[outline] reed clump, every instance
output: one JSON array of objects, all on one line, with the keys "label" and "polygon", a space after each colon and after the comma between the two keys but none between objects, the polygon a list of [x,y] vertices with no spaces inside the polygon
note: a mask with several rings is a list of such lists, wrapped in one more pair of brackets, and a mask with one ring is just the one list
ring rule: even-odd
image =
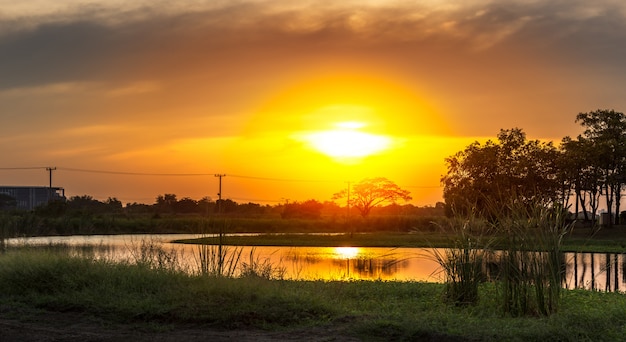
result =
[{"label": "reed clump", "polygon": [[501,307],[504,313],[514,316],[533,315],[550,315],[558,311],[564,278],[565,264],[562,246],[563,239],[572,229],[574,223],[565,223],[566,211],[559,208],[550,208],[541,205],[516,202],[509,205],[509,215],[499,218],[498,225],[501,232],[501,245],[506,246],[500,253],[499,263],[500,267],[498,278],[499,292]]},{"label": "reed clump", "polygon": [[448,248],[432,248],[432,256],[441,267],[445,280],[444,301],[458,305],[469,305],[478,303],[479,285],[485,281],[484,267],[486,258],[491,252],[491,239],[486,230],[489,226],[486,221],[474,215],[465,218],[458,216],[447,221],[447,226],[439,225],[443,235],[449,236]]},{"label": "reed clump", "polygon": [[194,256],[196,261],[198,274],[206,276],[229,277],[235,276],[240,263],[243,247],[231,246],[225,245],[226,233],[228,229],[227,221],[223,220],[219,222],[211,220],[205,220],[200,225],[200,238],[207,238],[212,237],[217,238],[217,244],[201,244],[196,246],[196,252]]},{"label": "reed clump", "polygon": [[445,275],[444,301],[460,305],[476,304],[479,300],[479,286],[486,281],[495,282],[496,294],[501,311],[506,315],[519,316],[550,315],[558,311],[564,278],[565,266],[562,246],[564,237],[571,231],[574,223],[566,223],[566,211],[557,207],[549,207],[540,203],[527,203],[517,200],[498,207],[493,206],[487,215],[470,214],[451,218],[445,231],[450,238],[449,247],[441,249],[433,249],[433,257],[440,265]]},{"label": "reed clump", "polygon": [[206,219],[199,226],[199,239],[206,241],[210,241],[213,243],[202,243],[195,246],[194,260],[196,261],[197,269],[195,273],[204,276],[233,278],[234,277],[256,277],[268,279],[283,279],[286,272],[285,266],[272,264],[268,259],[262,259],[255,255],[255,249],[251,248],[247,262],[242,257],[244,247],[227,244],[229,238],[228,233],[231,229],[230,222],[223,219],[219,220]]}]

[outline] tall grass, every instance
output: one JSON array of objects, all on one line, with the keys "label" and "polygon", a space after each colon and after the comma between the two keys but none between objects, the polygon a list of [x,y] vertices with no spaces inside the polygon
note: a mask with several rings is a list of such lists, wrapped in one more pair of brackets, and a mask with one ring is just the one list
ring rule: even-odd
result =
[{"label": "tall grass", "polygon": [[202,244],[196,245],[196,249],[195,258],[199,274],[203,275],[223,277],[231,277],[235,276],[239,265],[243,249],[243,247],[237,247],[225,245],[226,232],[228,227],[225,220],[218,222],[209,220],[205,220],[200,225],[200,238],[217,237],[219,243],[215,244]]},{"label": "tall grass", "polygon": [[150,238],[143,238],[138,241],[131,241],[130,245],[126,247],[130,257],[130,262],[136,265],[150,269],[160,270],[175,271],[184,270],[183,264],[180,259],[181,257],[175,249],[167,250],[164,248],[161,242]]},{"label": "tall grass", "polygon": [[500,262],[501,271],[499,280],[502,311],[514,316],[542,314],[549,315],[558,311],[565,270],[564,256],[562,250],[563,237],[571,231],[573,224],[565,224],[565,211],[555,208],[547,208],[541,205],[531,204],[512,203],[509,207],[511,214],[500,218],[498,223],[505,248],[501,253]]},{"label": "tall grass", "polygon": [[431,254],[433,259],[440,265],[445,277],[444,301],[458,305],[469,305],[478,303],[478,291],[480,283],[486,279],[483,270],[486,257],[490,252],[491,239],[486,232],[488,226],[485,221],[473,215],[466,218],[457,216],[447,221],[447,226],[439,225],[441,232],[450,238],[449,247],[441,249],[433,248]]},{"label": "tall grass", "polygon": [[280,265],[274,265],[267,259],[261,259],[256,255],[254,247],[250,250],[249,257],[245,262],[242,257],[244,246],[233,246],[227,244],[228,232],[231,230],[230,221],[223,220],[214,220],[206,219],[199,226],[200,238],[207,240],[210,238],[217,243],[211,244],[202,243],[195,246],[195,252],[194,257],[197,267],[197,273],[204,276],[225,277],[256,277],[268,279],[283,279],[287,269]]},{"label": "tall grass", "polygon": [[277,265],[273,264],[269,259],[262,259],[257,256],[256,257],[255,248],[252,248],[249,254],[248,261],[242,261],[240,269],[240,277],[253,277],[269,279],[284,279],[286,271],[286,267],[281,265],[281,262]]},{"label": "tall grass", "polygon": [[563,238],[571,231],[573,224],[565,224],[566,211],[558,208],[549,208],[539,203],[525,203],[521,201],[513,201],[500,208],[494,206],[488,219],[484,219],[471,213],[467,216],[458,216],[450,219],[448,229],[441,229],[451,237],[450,247],[442,249],[433,249],[433,257],[440,265],[445,275],[444,300],[459,305],[474,304],[478,302],[479,285],[483,282],[489,280],[496,282],[496,292],[500,309],[505,314],[513,316],[540,315],[550,315],[558,311],[565,271],[565,263],[562,248]]}]

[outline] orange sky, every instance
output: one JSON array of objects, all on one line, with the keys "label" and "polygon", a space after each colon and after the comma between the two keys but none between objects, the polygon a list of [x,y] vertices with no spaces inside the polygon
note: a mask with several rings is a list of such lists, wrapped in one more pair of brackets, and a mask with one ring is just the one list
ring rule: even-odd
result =
[{"label": "orange sky", "polygon": [[[228,1],[145,1],[21,1],[0,0],[0,153],[0,168],[55,166],[53,185],[64,187],[68,196],[88,194],[100,199],[116,197],[124,202],[152,203],[158,194],[171,193],[196,199],[218,194],[216,173],[225,174],[223,196],[238,201],[269,203],[309,199],[328,200],[347,184],[368,177],[386,177],[411,191],[414,205],[432,205],[441,200],[440,176],[445,172],[444,159],[475,140],[495,136],[501,128],[523,127],[529,137],[559,141],[563,136],[581,133],[574,119],[577,113],[604,108],[625,111],[626,6],[618,1],[477,1],[343,1],[339,3],[320,1]],[[311,137],[337,136],[338,132],[349,138],[324,143],[341,151],[370,144],[363,137],[385,142],[373,154],[350,158],[336,158]],[[48,173],[43,169],[26,170],[0,170],[0,185],[48,185]],[[75,169],[135,173],[139,175],[79,171]],[[193,176],[157,176],[148,174],[205,174]]]}]

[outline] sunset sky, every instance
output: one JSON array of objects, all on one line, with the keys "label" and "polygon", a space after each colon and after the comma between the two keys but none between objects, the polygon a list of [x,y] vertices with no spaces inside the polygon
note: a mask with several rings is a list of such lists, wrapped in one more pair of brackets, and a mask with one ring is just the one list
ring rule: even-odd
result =
[{"label": "sunset sky", "polygon": [[217,199],[218,181],[214,174],[223,174],[223,196],[240,202],[276,203],[309,199],[328,200],[348,184],[369,177],[386,177],[410,191],[415,205],[432,205],[442,200],[439,179],[445,172],[444,159],[474,141],[494,137],[501,128],[522,127],[529,138],[559,141],[565,135],[577,136],[582,130],[574,121],[576,114],[599,109],[626,110],[626,4],[623,0],[385,1],[246,1],[0,0],[0,170],[0,185],[48,185],[47,165],[55,168],[52,185],[66,188],[66,196],[87,194],[99,199],[116,196],[123,202],[153,203],[158,194],[173,193],[181,197]]}]

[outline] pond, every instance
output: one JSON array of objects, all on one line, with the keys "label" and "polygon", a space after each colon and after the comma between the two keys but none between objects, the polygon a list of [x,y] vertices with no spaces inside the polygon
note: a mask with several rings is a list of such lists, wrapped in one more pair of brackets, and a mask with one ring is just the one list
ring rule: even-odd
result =
[{"label": "pond", "polygon": [[[284,279],[309,280],[386,280],[440,282],[444,280],[439,265],[432,257],[432,249],[426,248],[314,247],[255,247],[247,246],[240,249],[242,262],[248,263],[252,262],[263,263],[281,271]],[[181,267],[192,272],[199,269],[198,246],[172,243],[173,240],[195,238],[199,236],[187,234],[163,234],[161,235],[105,235],[42,237],[8,239],[8,245],[26,244],[32,245],[63,244],[73,246],[94,246],[97,256],[119,260],[138,259],[138,249],[147,244],[159,246],[169,253],[175,254]],[[602,253],[565,253],[565,276],[564,288],[580,288],[604,291],[626,291],[626,258],[624,254]],[[232,253],[236,247],[226,247]]]}]

